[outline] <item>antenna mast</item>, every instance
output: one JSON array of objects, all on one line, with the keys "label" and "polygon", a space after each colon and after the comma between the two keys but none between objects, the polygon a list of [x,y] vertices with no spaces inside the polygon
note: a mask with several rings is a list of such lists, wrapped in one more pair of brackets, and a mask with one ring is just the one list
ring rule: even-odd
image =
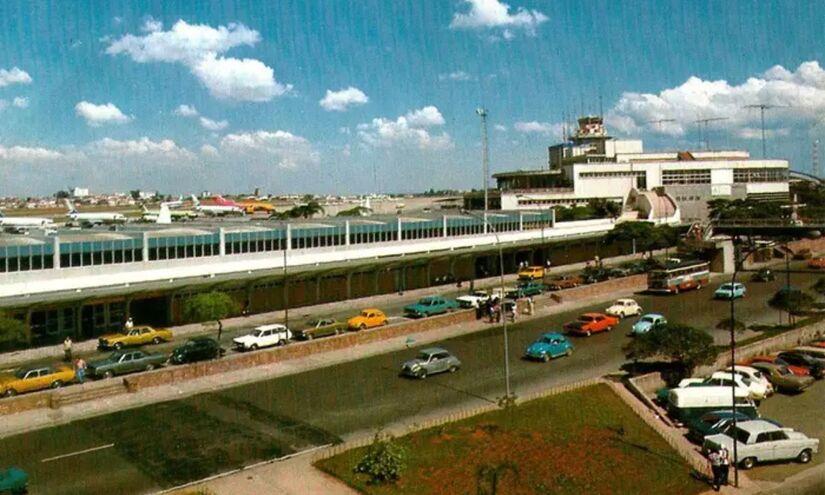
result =
[{"label": "antenna mast", "polygon": [[[700,142],[702,139],[702,135],[704,135],[705,148],[708,152],[710,149],[708,131],[708,123],[715,121],[721,121],[728,120],[728,117],[717,117],[713,118],[699,119],[693,122],[699,126],[700,132]],[[704,131],[701,130],[704,129]]]},{"label": "antenna mast", "polygon": [[776,108],[780,108],[780,105],[760,104],[750,104],[752,105],[747,105],[743,108],[753,109],[758,108],[760,109],[761,127],[762,153],[762,158],[765,159],[766,157],[766,151],[765,116],[765,110]]},{"label": "antenna mast", "polygon": [[489,170],[488,145],[486,118],[488,114],[486,108],[480,107],[475,111],[480,118],[481,135],[483,182],[484,208],[483,209],[486,215],[488,208],[488,182]]}]

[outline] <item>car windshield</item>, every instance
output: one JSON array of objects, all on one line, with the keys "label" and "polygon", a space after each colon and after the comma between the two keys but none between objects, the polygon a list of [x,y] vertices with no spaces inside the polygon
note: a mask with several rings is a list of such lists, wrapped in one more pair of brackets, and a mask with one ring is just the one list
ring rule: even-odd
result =
[{"label": "car windshield", "polygon": [[14,372],[14,376],[19,379],[22,379],[26,374],[29,370],[27,369],[19,369]]},{"label": "car windshield", "polygon": [[369,315],[369,313],[365,311],[362,311],[360,314],[360,316],[364,317],[368,317]]},{"label": "car windshield", "polygon": [[540,341],[541,343],[550,344],[555,344],[556,342],[554,339],[546,337],[543,337]]},{"label": "car windshield", "polygon": [[112,354],[111,354],[109,358],[111,360],[116,362],[120,360],[124,353],[116,352]]},{"label": "car windshield", "polygon": [[641,322],[653,323],[654,322],[654,318],[650,316],[645,316],[641,318],[640,321]]},{"label": "car windshield", "polygon": [[792,372],[785,366],[779,366],[777,369],[780,374],[783,375],[792,375]]},{"label": "car windshield", "polygon": [[721,291],[722,290],[731,290],[732,288],[733,287],[729,284],[724,284],[720,286]]},{"label": "car windshield", "polygon": [[587,322],[594,321],[595,319],[595,317],[588,315],[581,315],[579,318],[579,320],[583,322]]},{"label": "car windshield", "polygon": [[261,330],[253,330],[251,333],[252,336],[256,337],[260,337],[263,333],[263,331]]},{"label": "car windshield", "polygon": [[319,321],[320,320],[310,320],[308,323],[308,324],[310,327],[314,327],[318,325]]},{"label": "car windshield", "polygon": [[424,361],[429,361],[430,357],[430,354],[422,352],[416,356],[416,359]]},{"label": "car windshield", "polygon": [[581,326],[585,323],[581,321],[575,321],[567,324],[568,327],[573,328],[581,328]]},{"label": "car windshield", "polygon": [[741,443],[746,444],[751,434],[743,430],[738,427],[734,428],[730,428],[726,429],[728,430],[724,433],[728,436],[734,438]]}]

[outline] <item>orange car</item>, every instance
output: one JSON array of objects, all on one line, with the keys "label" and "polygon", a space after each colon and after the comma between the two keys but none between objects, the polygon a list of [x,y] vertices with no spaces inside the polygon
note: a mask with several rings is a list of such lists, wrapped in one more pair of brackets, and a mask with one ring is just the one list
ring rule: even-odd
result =
[{"label": "orange car", "polygon": [[812,269],[817,269],[817,270],[825,268],[825,257],[814,257],[816,258],[812,258],[808,261],[807,266]]},{"label": "orange car", "polygon": [[762,362],[778,364],[785,364],[789,371],[797,376],[810,376],[810,371],[806,368],[799,366],[791,365],[783,362],[777,363],[777,355],[760,355],[739,362],[738,365],[748,366],[753,363],[758,362]]},{"label": "orange car", "polygon": [[564,327],[567,332],[571,334],[590,336],[594,333],[610,331],[615,326],[619,323],[618,318],[600,313],[584,313],[579,316],[577,320],[573,322],[567,323]]},{"label": "orange car", "polygon": [[360,330],[388,324],[388,319],[384,313],[381,310],[372,308],[368,308],[363,310],[357,315],[349,319],[347,323],[348,328],[355,330]]}]

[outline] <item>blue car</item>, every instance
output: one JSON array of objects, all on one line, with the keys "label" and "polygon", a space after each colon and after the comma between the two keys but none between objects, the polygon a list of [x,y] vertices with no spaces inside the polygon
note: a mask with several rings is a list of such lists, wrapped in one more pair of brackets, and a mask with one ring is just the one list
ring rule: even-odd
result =
[{"label": "blue car", "polygon": [[720,299],[733,299],[737,298],[744,297],[746,292],[746,289],[744,285],[740,283],[723,283],[714,293],[714,297]]},{"label": "blue car", "polygon": [[655,327],[666,325],[667,321],[663,315],[656,313],[648,313],[641,317],[632,327],[631,333],[634,335],[643,334],[648,332]]},{"label": "blue car", "polygon": [[526,350],[525,357],[532,359],[542,360],[546,362],[553,358],[564,356],[569,356],[573,350],[573,346],[564,335],[557,333],[545,333],[535,342],[530,345]]}]

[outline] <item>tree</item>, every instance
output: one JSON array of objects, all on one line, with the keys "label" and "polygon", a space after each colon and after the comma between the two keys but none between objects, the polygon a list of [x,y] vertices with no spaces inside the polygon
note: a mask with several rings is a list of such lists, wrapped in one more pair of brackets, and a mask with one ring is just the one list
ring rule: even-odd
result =
[{"label": "tree", "polygon": [[216,321],[218,328],[218,339],[219,343],[223,327],[221,320],[239,311],[236,302],[229,296],[222,292],[214,291],[212,292],[198,294],[190,298],[184,300],[182,308],[183,318],[189,321],[203,322]]},{"label": "tree", "polygon": [[363,206],[355,206],[354,208],[339,211],[336,216],[343,217],[364,216],[369,214],[373,211],[371,209]]},{"label": "tree", "polygon": [[53,196],[57,199],[66,199],[70,197],[70,193],[64,190],[58,190]]},{"label": "tree", "polygon": [[589,200],[588,207],[592,209],[597,217],[602,218],[617,218],[621,213],[621,205],[615,201],[599,198]]},{"label": "tree", "polygon": [[773,297],[769,300],[769,305],[779,310],[787,312],[791,315],[798,315],[807,311],[811,308],[814,302],[814,298],[808,294],[801,291],[800,289],[791,287],[792,288],[783,288],[776,292]]},{"label": "tree", "polygon": [[354,472],[366,474],[369,478],[369,483],[378,485],[397,481],[400,477],[401,473],[405,466],[406,449],[397,443],[392,435],[383,435],[380,431],[375,434],[373,441],[364,456],[354,468]]},{"label": "tree", "polygon": [[717,356],[717,351],[712,337],[707,333],[690,326],[681,324],[670,324],[663,326],[655,327],[648,332],[638,335],[630,342],[623,347],[627,359],[636,360],[658,357],[667,358],[677,363],[682,367],[684,374],[689,376],[697,366],[711,363]]},{"label": "tree", "polygon": [[27,337],[27,331],[26,324],[20,320],[6,315],[0,312],[0,347],[14,346],[25,341]]},{"label": "tree", "polygon": [[325,211],[323,207],[316,201],[312,200],[306,204],[299,207],[300,215],[304,218],[310,218],[317,214],[323,214]]},{"label": "tree", "polygon": [[825,294],[825,277],[822,277],[818,279],[818,280],[812,287],[812,289],[821,294]]}]

